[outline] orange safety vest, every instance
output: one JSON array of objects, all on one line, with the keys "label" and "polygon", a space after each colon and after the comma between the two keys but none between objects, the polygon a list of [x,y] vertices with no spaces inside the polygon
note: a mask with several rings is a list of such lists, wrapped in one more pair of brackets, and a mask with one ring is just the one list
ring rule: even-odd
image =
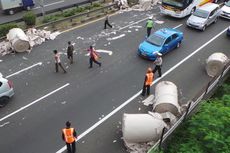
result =
[{"label": "orange safety vest", "polygon": [[146,75],[147,79],[146,80],[145,85],[151,85],[153,81],[153,76],[154,78],[152,71],[151,73],[147,73]]},{"label": "orange safety vest", "polygon": [[61,131],[63,131],[64,137],[65,138],[65,142],[70,143],[74,142],[75,140],[75,138],[73,134],[74,132],[74,128],[69,128],[67,129],[65,128]]}]

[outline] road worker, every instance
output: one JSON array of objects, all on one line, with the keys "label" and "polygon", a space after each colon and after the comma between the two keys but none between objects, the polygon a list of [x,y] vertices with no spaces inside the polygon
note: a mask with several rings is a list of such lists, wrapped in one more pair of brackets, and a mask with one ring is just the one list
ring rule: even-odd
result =
[{"label": "road worker", "polygon": [[162,74],[161,71],[162,63],[163,61],[161,55],[162,57],[162,54],[158,52],[156,54],[157,57],[155,61],[154,60],[155,67],[153,71],[154,74],[157,70],[158,71],[158,75],[160,78]]},{"label": "road worker", "polygon": [[66,144],[68,153],[75,153],[76,147],[75,141],[77,137],[77,136],[76,132],[74,128],[71,128],[71,124],[68,120],[66,123],[66,128],[62,129],[62,138],[64,142],[65,140]]},{"label": "road worker", "polygon": [[151,33],[151,29],[153,28],[154,24],[153,19],[152,21],[152,17],[149,17],[146,23],[147,31],[147,37],[149,37]]},{"label": "road worker", "polygon": [[145,96],[146,90],[147,88],[147,95],[151,94],[150,93],[150,87],[154,79],[154,75],[152,71],[152,68],[149,67],[147,70],[147,73],[146,74],[144,83],[142,93],[142,94],[140,95]]}]

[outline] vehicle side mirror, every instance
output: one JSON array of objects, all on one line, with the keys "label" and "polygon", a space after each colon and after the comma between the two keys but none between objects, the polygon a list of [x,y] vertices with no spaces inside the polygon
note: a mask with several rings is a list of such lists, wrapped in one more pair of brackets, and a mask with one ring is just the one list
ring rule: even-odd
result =
[{"label": "vehicle side mirror", "polygon": [[1,72],[0,74],[0,78],[4,77],[3,76]]}]

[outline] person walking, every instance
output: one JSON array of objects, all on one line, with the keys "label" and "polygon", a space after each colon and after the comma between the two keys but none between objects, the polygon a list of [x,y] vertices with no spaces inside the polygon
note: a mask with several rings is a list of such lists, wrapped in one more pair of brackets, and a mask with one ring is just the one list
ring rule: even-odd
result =
[{"label": "person walking", "polygon": [[62,137],[63,141],[67,142],[66,143],[67,151],[69,153],[75,153],[76,149],[75,139],[76,140],[77,139],[77,135],[75,129],[73,128],[71,128],[71,124],[68,120],[66,123],[66,128],[63,128],[62,131]]},{"label": "person walking", "polygon": [[149,67],[147,70],[147,73],[146,73],[143,87],[142,94],[140,95],[145,96],[146,92],[146,88],[147,90],[147,95],[151,94],[150,93],[150,87],[154,79],[154,75],[152,71],[152,68]]},{"label": "person walking", "polygon": [[146,23],[147,31],[147,37],[149,37],[151,33],[151,31],[153,27],[154,23],[153,22],[152,17],[149,17]]},{"label": "person walking", "polygon": [[105,20],[104,25],[104,29],[108,28],[107,27],[107,24],[111,29],[112,27],[112,26],[109,22],[109,16],[107,14]]},{"label": "person walking", "polygon": [[99,62],[98,61],[98,60],[100,57],[98,53],[97,53],[93,47],[94,46],[90,46],[89,50],[88,48],[89,54],[89,58],[90,56],[89,61],[90,65],[89,68],[92,68],[93,66],[93,62],[97,64],[101,67],[102,64]]},{"label": "person walking", "polygon": [[72,41],[68,41],[67,54],[67,58],[70,60],[70,64],[73,64],[73,55],[74,47],[72,43],[70,42]]},{"label": "person walking", "polygon": [[154,74],[157,70],[158,71],[158,75],[160,78],[162,74],[161,71],[162,63],[163,61],[161,55],[162,57],[162,54],[158,52],[156,53],[157,55],[157,57],[155,61],[154,60],[155,67],[153,71]]},{"label": "person walking", "polygon": [[58,69],[59,65],[65,74],[66,72],[66,71],[63,67],[61,63],[60,56],[60,52],[59,54],[57,50],[55,50],[53,51],[54,55],[55,63],[56,73],[59,72],[59,67]]}]

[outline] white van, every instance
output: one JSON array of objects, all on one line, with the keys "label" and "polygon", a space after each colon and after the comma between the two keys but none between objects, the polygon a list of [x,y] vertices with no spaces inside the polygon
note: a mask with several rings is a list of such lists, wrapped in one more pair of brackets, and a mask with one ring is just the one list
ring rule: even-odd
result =
[{"label": "white van", "polygon": [[210,3],[208,3],[204,5],[195,10],[195,11],[188,19],[186,25],[187,23],[187,26],[204,31],[208,25],[209,26],[212,23],[216,23],[220,14],[220,8],[218,4]]}]

